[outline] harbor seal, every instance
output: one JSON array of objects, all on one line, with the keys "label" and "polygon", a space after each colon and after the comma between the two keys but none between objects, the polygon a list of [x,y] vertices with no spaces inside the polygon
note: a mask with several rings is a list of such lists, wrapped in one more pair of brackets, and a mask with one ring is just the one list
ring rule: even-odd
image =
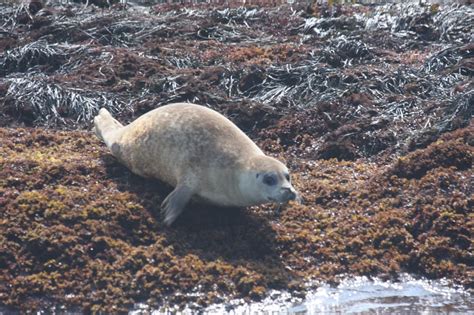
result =
[{"label": "harbor seal", "polygon": [[144,114],[125,127],[112,117],[106,109],[102,108],[94,119],[94,127],[96,135],[103,140],[114,156],[134,173],[144,177],[156,178],[174,187],[173,191],[166,197],[161,206],[165,224],[170,226],[182,212],[185,206],[193,196],[202,201],[220,206],[243,207],[271,202],[284,204],[290,200],[300,200],[299,195],[291,184],[289,172],[286,166],[278,160],[265,155],[251,139],[227,118],[215,111],[206,107],[189,103],[176,103],[163,106]]}]

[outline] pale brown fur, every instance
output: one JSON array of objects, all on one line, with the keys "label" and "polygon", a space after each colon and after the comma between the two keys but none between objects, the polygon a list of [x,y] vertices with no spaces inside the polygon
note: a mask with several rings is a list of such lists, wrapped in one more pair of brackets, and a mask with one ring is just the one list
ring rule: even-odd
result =
[{"label": "pale brown fur", "polygon": [[[223,206],[247,206],[270,201],[257,194],[253,180],[256,169],[264,171],[274,170],[278,174],[288,173],[286,167],[275,159],[265,156],[255,143],[230,121],[219,113],[202,106],[186,103],[177,103],[158,108],[143,115],[125,127],[116,121],[106,110],[102,109],[94,121],[96,134],[106,143],[116,157],[133,172],[141,176],[157,178],[175,187],[176,198],[169,203],[165,199],[165,207],[176,207],[176,199],[186,197],[197,196],[211,203]],[[165,222],[170,225],[183,209],[173,210],[167,209]],[[177,212],[172,217],[169,212]],[[171,193],[169,198],[174,198]]]}]

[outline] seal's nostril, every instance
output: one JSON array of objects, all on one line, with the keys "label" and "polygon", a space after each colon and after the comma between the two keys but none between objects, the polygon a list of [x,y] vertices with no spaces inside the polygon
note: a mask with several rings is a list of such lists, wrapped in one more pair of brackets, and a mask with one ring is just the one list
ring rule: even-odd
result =
[{"label": "seal's nostril", "polygon": [[295,200],[296,198],[296,194],[293,192],[291,190],[288,196],[288,199],[291,200]]},{"label": "seal's nostril", "polygon": [[283,194],[285,200],[295,200],[297,196],[295,192],[290,188],[282,188],[284,189]]}]

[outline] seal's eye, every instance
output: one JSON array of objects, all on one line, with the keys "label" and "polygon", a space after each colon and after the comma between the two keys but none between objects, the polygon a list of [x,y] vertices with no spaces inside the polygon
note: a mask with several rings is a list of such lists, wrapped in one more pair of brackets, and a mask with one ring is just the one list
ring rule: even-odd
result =
[{"label": "seal's eye", "polygon": [[277,182],[277,180],[275,176],[273,175],[265,175],[263,179],[263,183],[267,185],[272,186],[276,184]]},{"label": "seal's eye", "polygon": [[285,177],[288,182],[290,181],[290,177],[288,173],[287,174],[286,172]]}]

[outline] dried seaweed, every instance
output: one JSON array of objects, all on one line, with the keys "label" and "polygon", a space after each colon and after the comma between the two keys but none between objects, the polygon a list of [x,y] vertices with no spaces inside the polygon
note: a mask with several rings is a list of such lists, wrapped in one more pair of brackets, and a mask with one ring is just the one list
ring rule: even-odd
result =
[{"label": "dried seaweed", "polygon": [[213,12],[211,16],[216,22],[226,24],[242,24],[248,27],[252,21],[256,21],[261,18],[265,18],[263,16],[266,10],[262,9],[252,8],[250,9],[243,7],[241,8],[228,8],[221,10],[217,10]]},{"label": "dried seaweed", "polygon": [[20,113],[24,112],[31,111],[36,120],[45,122],[64,121],[65,117],[73,118],[76,122],[83,121],[91,121],[93,117],[97,114],[100,108],[104,107],[114,112],[122,111],[126,106],[122,103],[114,99],[111,95],[75,88],[64,88],[56,84],[49,83],[39,76],[35,78],[22,78],[8,79],[9,87],[6,95],[12,99],[14,105]]},{"label": "dried seaweed", "polygon": [[472,6],[458,6],[454,5],[450,7],[445,7],[436,14],[433,18],[434,23],[439,30],[440,35],[440,39],[451,42],[466,43],[473,41],[472,26],[474,22],[473,10]]},{"label": "dried seaweed", "polygon": [[[457,45],[449,46],[443,49],[432,56],[426,61],[424,66],[426,70],[430,72],[439,71],[443,70],[447,68],[454,68],[453,70],[459,70],[454,72],[458,72],[463,75],[472,76],[473,72],[472,66],[468,64],[463,65],[462,62],[465,59],[469,60],[469,58],[474,58],[474,45],[469,44],[467,45]],[[457,68],[453,67],[459,65]]]},{"label": "dried seaweed", "polygon": [[322,19],[314,17],[307,18],[302,25],[297,28],[301,30],[305,33],[310,33],[316,36],[324,38],[327,37],[347,34],[353,32],[362,30],[364,25],[363,21],[360,17],[356,16],[352,17],[344,16],[335,17]]},{"label": "dried seaweed", "polygon": [[49,67],[51,72],[58,68],[61,63],[66,59],[66,51],[58,45],[49,45],[46,40],[38,40],[38,41],[27,44],[25,46],[5,51],[3,55],[0,58],[0,66],[1,68],[0,75],[5,75],[12,72],[18,72],[33,71],[31,68],[38,65],[44,65]]}]

